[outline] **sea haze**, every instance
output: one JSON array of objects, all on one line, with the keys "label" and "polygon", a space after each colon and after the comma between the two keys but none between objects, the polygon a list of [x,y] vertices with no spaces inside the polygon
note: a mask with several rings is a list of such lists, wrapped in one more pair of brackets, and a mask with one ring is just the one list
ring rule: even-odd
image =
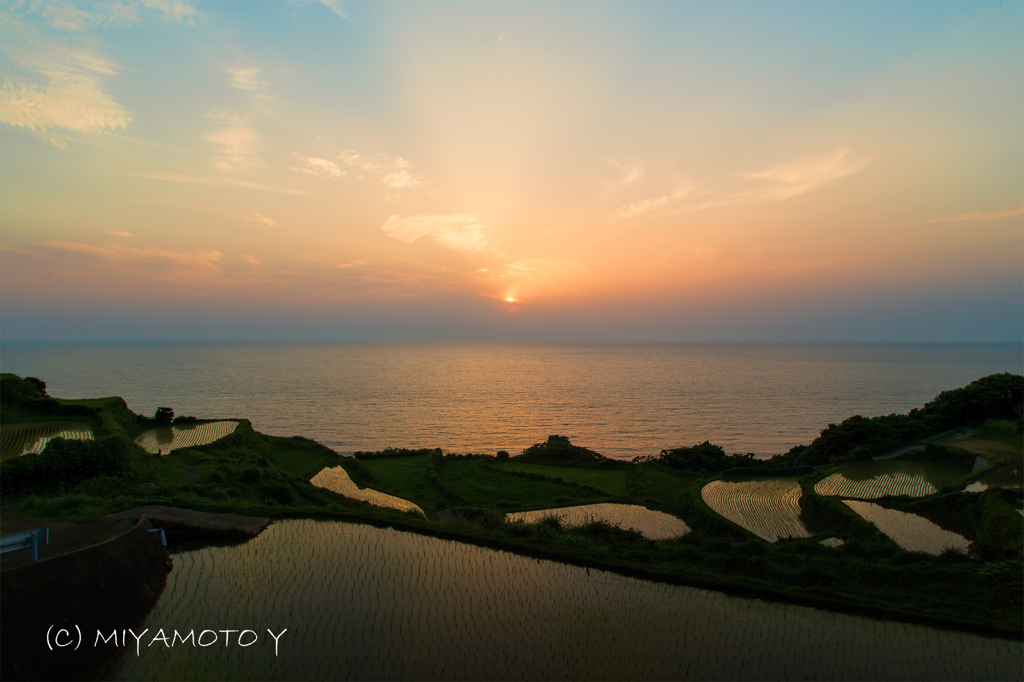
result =
[{"label": "sea haze", "polygon": [[257,430],[277,436],[306,435],[343,453],[392,447],[439,447],[452,452],[516,452],[557,432],[610,457],[629,458],[706,440],[722,445],[728,451],[772,455],[811,441],[827,425],[858,413],[867,416],[909,411],[943,392],[991,373],[1024,371],[1024,353],[1019,345],[550,345],[461,343],[341,344],[256,343],[52,343],[6,342],[0,348],[1,370],[44,379],[52,396],[71,398],[121,395],[134,411],[151,415],[157,406],[171,406],[177,414],[209,418],[248,417]]}]

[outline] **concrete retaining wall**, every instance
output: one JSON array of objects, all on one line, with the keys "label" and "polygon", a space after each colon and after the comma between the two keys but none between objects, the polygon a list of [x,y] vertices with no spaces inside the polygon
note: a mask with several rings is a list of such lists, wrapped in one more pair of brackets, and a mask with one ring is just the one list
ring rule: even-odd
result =
[{"label": "concrete retaining wall", "polygon": [[[108,636],[116,629],[119,634],[128,627],[137,629],[164,589],[170,565],[170,557],[158,534],[146,532],[153,526],[144,515],[131,529],[112,539],[65,555],[4,571],[0,575],[0,676],[4,680],[66,680],[95,679],[123,648],[96,642],[97,630]],[[62,628],[70,633],[59,642],[74,641],[70,647],[55,647],[54,636]]]}]

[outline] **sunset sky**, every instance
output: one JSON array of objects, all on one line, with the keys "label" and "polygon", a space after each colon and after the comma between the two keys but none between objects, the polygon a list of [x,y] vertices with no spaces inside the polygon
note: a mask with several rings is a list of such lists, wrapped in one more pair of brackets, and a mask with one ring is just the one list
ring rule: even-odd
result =
[{"label": "sunset sky", "polygon": [[123,0],[111,3],[5,2],[0,30],[0,339],[159,339],[709,341],[1023,341],[1024,328],[1024,2],[536,2],[196,2]]}]

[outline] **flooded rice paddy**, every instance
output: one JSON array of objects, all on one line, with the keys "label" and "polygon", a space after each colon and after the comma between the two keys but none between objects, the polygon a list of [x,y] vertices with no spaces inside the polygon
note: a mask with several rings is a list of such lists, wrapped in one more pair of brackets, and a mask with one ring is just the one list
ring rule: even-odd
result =
[{"label": "flooded rice paddy", "polygon": [[326,468],[317,473],[310,481],[312,485],[326,489],[349,498],[360,500],[378,506],[391,508],[403,511],[414,511],[425,517],[423,510],[417,505],[409,501],[374,490],[368,488],[360,489],[351,479],[343,467],[339,466],[331,468]]},{"label": "flooded rice paddy", "polygon": [[93,434],[91,426],[86,423],[66,421],[49,421],[45,422],[35,422],[8,424],[0,428],[0,461],[25,454],[40,453],[44,450],[49,441],[57,437],[73,440],[93,440]]},{"label": "flooded rice paddy", "polygon": [[149,429],[139,436],[135,442],[151,454],[168,454],[173,450],[209,444],[234,432],[238,425],[237,421],[217,421],[195,424],[185,424]]},{"label": "flooded rice paddy", "polygon": [[[762,679],[1015,679],[1024,674],[1022,643],[724,595],[716,592],[649,582],[388,529],[332,522],[296,520],[274,523],[256,539],[237,547],[205,549],[176,555],[166,589],[140,629],[174,631],[250,628],[263,636],[256,646],[168,647],[144,638],[139,654],[126,650],[103,675],[107,679]],[[277,657],[265,631],[285,629]]]},{"label": "flooded rice paddy", "polygon": [[809,537],[810,533],[800,519],[799,500],[803,492],[796,479],[774,479],[741,482],[713,481],[700,490],[704,502],[717,513],[771,543],[786,537]]},{"label": "flooded rice paddy", "polygon": [[966,553],[970,543],[965,537],[942,528],[926,518],[914,514],[886,508],[874,503],[854,500],[844,500],[845,504],[866,520],[872,523],[882,532],[907,551],[917,551],[938,555],[948,548]]},{"label": "flooded rice paddy", "polygon": [[975,453],[981,457],[1003,461],[1003,465],[996,468],[980,477],[977,482],[982,485],[967,490],[971,492],[980,492],[990,487],[1021,488],[1024,484],[1024,453],[1021,448],[997,441],[971,437],[957,440],[953,444],[958,447]]},{"label": "flooded rice paddy", "polygon": [[880,497],[902,495],[913,497],[921,497],[933,494],[943,487],[963,480],[966,470],[954,466],[923,462],[887,460],[854,463],[818,482],[815,486],[815,492],[820,495],[865,499],[876,499]]},{"label": "flooded rice paddy", "polygon": [[550,517],[557,518],[563,526],[578,526],[600,521],[625,529],[640,532],[649,540],[666,540],[680,537],[690,532],[689,526],[679,518],[666,513],[648,509],[638,505],[606,503],[593,504],[533,511],[510,513],[506,515],[506,520],[510,522],[523,521],[527,523],[535,523]]}]

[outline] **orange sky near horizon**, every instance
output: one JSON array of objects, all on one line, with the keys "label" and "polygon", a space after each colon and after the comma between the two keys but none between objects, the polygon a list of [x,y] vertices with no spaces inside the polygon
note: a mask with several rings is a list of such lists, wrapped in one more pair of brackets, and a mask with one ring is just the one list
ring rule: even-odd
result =
[{"label": "orange sky near horizon", "polygon": [[[1017,302],[1024,287],[1024,6],[1020,3],[646,4],[541,4],[151,3],[14,3],[3,9],[0,105],[0,314],[7,339],[75,335],[46,325],[69,307],[120,310],[126,326],[149,306],[191,302],[204,309],[253,308],[269,318],[297,309],[343,320],[349,307],[401,310],[410,301],[443,308],[447,319],[580,313],[613,334],[627,310],[701,309],[741,315],[758,301],[799,318],[801,305],[844,306],[882,331],[870,308],[898,300],[914,311],[919,292],[965,292],[961,307],[987,300]],[[1020,310],[984,322],[983,338],[1021,339]],[[192,338],[204,338],[203,322],[171,307]],[[899,334],[927,338],[934,321]],[[377,334],[416,338],[415,329]]]}]

